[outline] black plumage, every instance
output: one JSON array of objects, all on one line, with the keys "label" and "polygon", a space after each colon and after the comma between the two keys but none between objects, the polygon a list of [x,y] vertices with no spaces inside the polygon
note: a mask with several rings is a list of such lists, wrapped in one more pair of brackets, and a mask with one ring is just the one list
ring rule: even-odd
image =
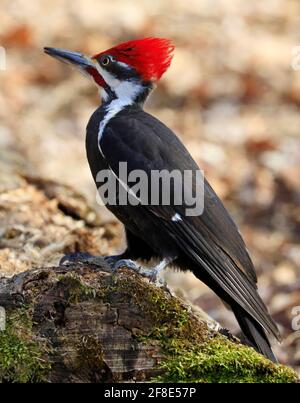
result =
[{"label": "black plumage", "polygon": [[[257,291],[257,280],[255,271],[243,240],[235,224],[209,183],[205,180],[203,189],[204,209],[202,214],[195,216],[186,215],[187,203],[176,204],[174,196],[183,191],[184,181],[179,189],[176,182],[170,181],[170,204],[166,205],[159,200],[158,204],[149,204],[137,203],[137,205],[107,202],[107,206],[124,225],[127,239],[127,250],[117,258],[149,260],[155,258],[167,263],[171,262],[182,270],[191,270],[197,277],[211,288],[233,311],[248,343],[271,360],[276,361],[267,334],[280,338],[278,330]],[[191,171],[192,182],[190,186],[193,190],[199,190],[195,177],[199,168],[187,150],[175,134],[161,122],[143,110],[143,105],[153,87],[153,82],[157,81],[170,65],[172,52],[174,48],[167,39],[155,38],[148,38],[140,40],[130,41],[103,52],[90,59],[80,53],[54,48],[44,48],[47,54],[77,66],[85,75],[89,75],[101,89],[102,105],[94,112],[87,126],[86,149],[89,163],[97,188],[104,183],[97,180],[98,173],[109,169],[120,182],[119,163],[127,162],[127,173],[140,169],[150,178],[152,171]],[[151,184],[149,180],[148,194],[151,194]],[[116,201],[120,195],[116,189]],[[167,190],[161,187],[161,193]]]},{"label": "black plumage", "polygon": [[[125,226],[129,246],[123,257],[134,259],[148,259],[155,256],[161,259],[167,257],[175,258],[174,264],[184,270],[190,270],[231,307],[248,341],[270,359],[275,360],[265,330],[279,339],[279,333],[257,291],[255,272],[243,240],[236,226],[220,200],[207,181],[205,181],[204,200],[204,210],[202,215],[194,217],[185,215],[185,205],[157,206],[107,206]],[[109,121],[104,131],[100,146],[105,158],[98,152],[98,129],[104,107],[100,107],[93,115],[87,127],[87,155],[94,178],[103,167],[109,167],[118,175],[118,162],[127,161],[129,172],[136,169],[142,169],[150,175],[151,170],[198,170],[199,168],[179,139],[172,131],[154,117],[143,111],[139,104],[125,108]],[[172,217],[177,213],[181,215],[182,221],[172,221]]]}]

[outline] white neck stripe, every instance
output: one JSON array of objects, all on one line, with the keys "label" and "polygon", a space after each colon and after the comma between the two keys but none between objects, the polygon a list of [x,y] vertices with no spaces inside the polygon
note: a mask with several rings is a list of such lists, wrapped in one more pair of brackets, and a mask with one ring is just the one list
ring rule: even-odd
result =
[{"label": "white neck stripe", "polygon": [[[145,89],[142,85],[136,81],[121,81],[116,78],[111,74],[105,70],[99,65],[97,65],[97,69],[107,84],[115,94],[116,98],[112,99],[112,101],[106,105],[105,115],[104,116],[100,123],[98,133],[98,148],[102,156],[105,157],[101,148],[101,140],[102,140],[105,128],[109,121],[125,108],[127,106],[132,105],[137,97]],[[139,199],[127,185],[120,180],[120,179],[109,166],[112,172],[121,185],[134,197],[140,201]],[[108,94],[104,89],[100,92],[102,97],[102,102],[108,101]],[[129,67],[123,63],[118,63],[122,65]]]},{"label": "white neck stripe", "polygon": [[[109,83],[110,87],[117,97],[107,104],[106,108],[106,112],[103,118],[100,123],[98,133],[98,147],[100,152],[104,157],[100,144],[105,128],[108,122],[122,110],[127,106],[132,105],[137,97],[143,90],[143,86],[137,82],[133,81],[121,81],[117,79],[113,78],[111,74],[105,71],[105,75],[102,75],[106,82]],[[102,94],[102,100],[106,102],[107,96],[106,92]],[[99,66],[99,71],[102,74],[103,69]]]},{"label": "white neck stripe", "polygon": [[98,133],[98,146],[99,150],[103,157],[104,157],[104,155],[102,151],[100,143],[104,132],[104,130],[108,122],[122,110],[126,106],[130,105],[132,103],[127,101],[129,100],[122,100],[118,98],[113,100],[108,104],[106,111],[106,113],[100,123]]}]

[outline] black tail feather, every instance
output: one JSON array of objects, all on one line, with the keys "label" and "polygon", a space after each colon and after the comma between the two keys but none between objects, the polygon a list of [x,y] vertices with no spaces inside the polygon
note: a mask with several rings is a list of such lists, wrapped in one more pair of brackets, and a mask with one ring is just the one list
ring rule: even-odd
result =
[{"label": "black tail feather", "polygon": [[235,315],[241,329],[245,337],[246,343],[253,347],[260,353],[270,360],[276,363],[278,362],[271,348],[271,346],[265,331],[259,323],[255,320],[247,313],[242,309],[238,307],[231,307]]}]

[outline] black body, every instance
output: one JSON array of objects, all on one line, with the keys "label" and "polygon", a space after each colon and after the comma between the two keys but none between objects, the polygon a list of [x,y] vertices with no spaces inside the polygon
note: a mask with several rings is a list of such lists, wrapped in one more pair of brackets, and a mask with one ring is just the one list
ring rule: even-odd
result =
[{"label": "black body", "polygon": [[[248,343],[271,360],[276,361],[266,334],[271,334],[279,339],[278,329],[269,314],[257,291],[255,270],[237,228],[222,203],[206,180],[204,190],[204,213],[195,217],[186,215],[186,205],[166,204],[150,205],[106,205],[125,226],[128,247],[122,256],[123,258],[148,260],[152,258],[163,259],[163,263],[173,261],[181,270],[190,270],[205,283],[225,302],[230,306],[236,317]],[[192,172],[192,179],[199,168],[178,138],[161,122],[143,111],[142,105],[153,88],[153,83],[157,82],[170,65],[174,47],[167,38],[145,38],[126,42],[90,58],[80,53],[56,48],[45,48],[45,52],[51,56],[75,66],[85,75],[91,77],[101,90],[102,104],[91,117],[87,128],[86,147],[89,164],[97,186],[96,176],[102,169],[110,169],[118,179],[119,162],[128,162],[128,172],[139,169],[147,173],[147,178],[155,170],[176,170]],[[178,194],[178,187],[172,186],[171,195]],[[194,180],[191,185],[193,190],[199,189]]]},{"label": "black body", "polygon": [[[230,305],[249,344],[270,359],[276,361],[266,334],[272,334],[279,339],[278,331],[257,291],[255,270],[236,226],[220,200],[207,182],[205,182],[204,197],[205,202],[203,215],[195,217],[185,217],[185,206],[145,206],[141,205],[133,206],[107,206],[112,212],[125,226],[128,246],[122,257],[131,259],[170,258],[175,259],[174,263],[182,270],[191,270],[195,276],[205,283],[225,302]],[[174,169],[197,171],[199,168],[179,139],[166,126],[143,110],[139,102],[131,106],[127,106],[107,122],[100,143],[103,155],[99,152],[98,141],[99,125],[104,116],[106,109],[105,103],[93,113],[87,128],[86,147],[89,164],[95,181],[97,173],[103,169],[112,169],[117,176],[119,162],[128,162],[128,171],[141,169],[150,174],[151,170]],[[172,221],[172,217],[177,213],[183,218],[179,221]]]}]

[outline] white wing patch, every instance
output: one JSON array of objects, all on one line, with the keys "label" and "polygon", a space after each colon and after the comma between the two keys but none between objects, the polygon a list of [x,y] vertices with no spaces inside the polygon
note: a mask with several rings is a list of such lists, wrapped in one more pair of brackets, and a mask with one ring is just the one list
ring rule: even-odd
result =
[{"label": "white wing patch", "polygon": [[177,212],[171,219],[172,222],[175,222],[182,221],[182,218],[181,217]]}]

